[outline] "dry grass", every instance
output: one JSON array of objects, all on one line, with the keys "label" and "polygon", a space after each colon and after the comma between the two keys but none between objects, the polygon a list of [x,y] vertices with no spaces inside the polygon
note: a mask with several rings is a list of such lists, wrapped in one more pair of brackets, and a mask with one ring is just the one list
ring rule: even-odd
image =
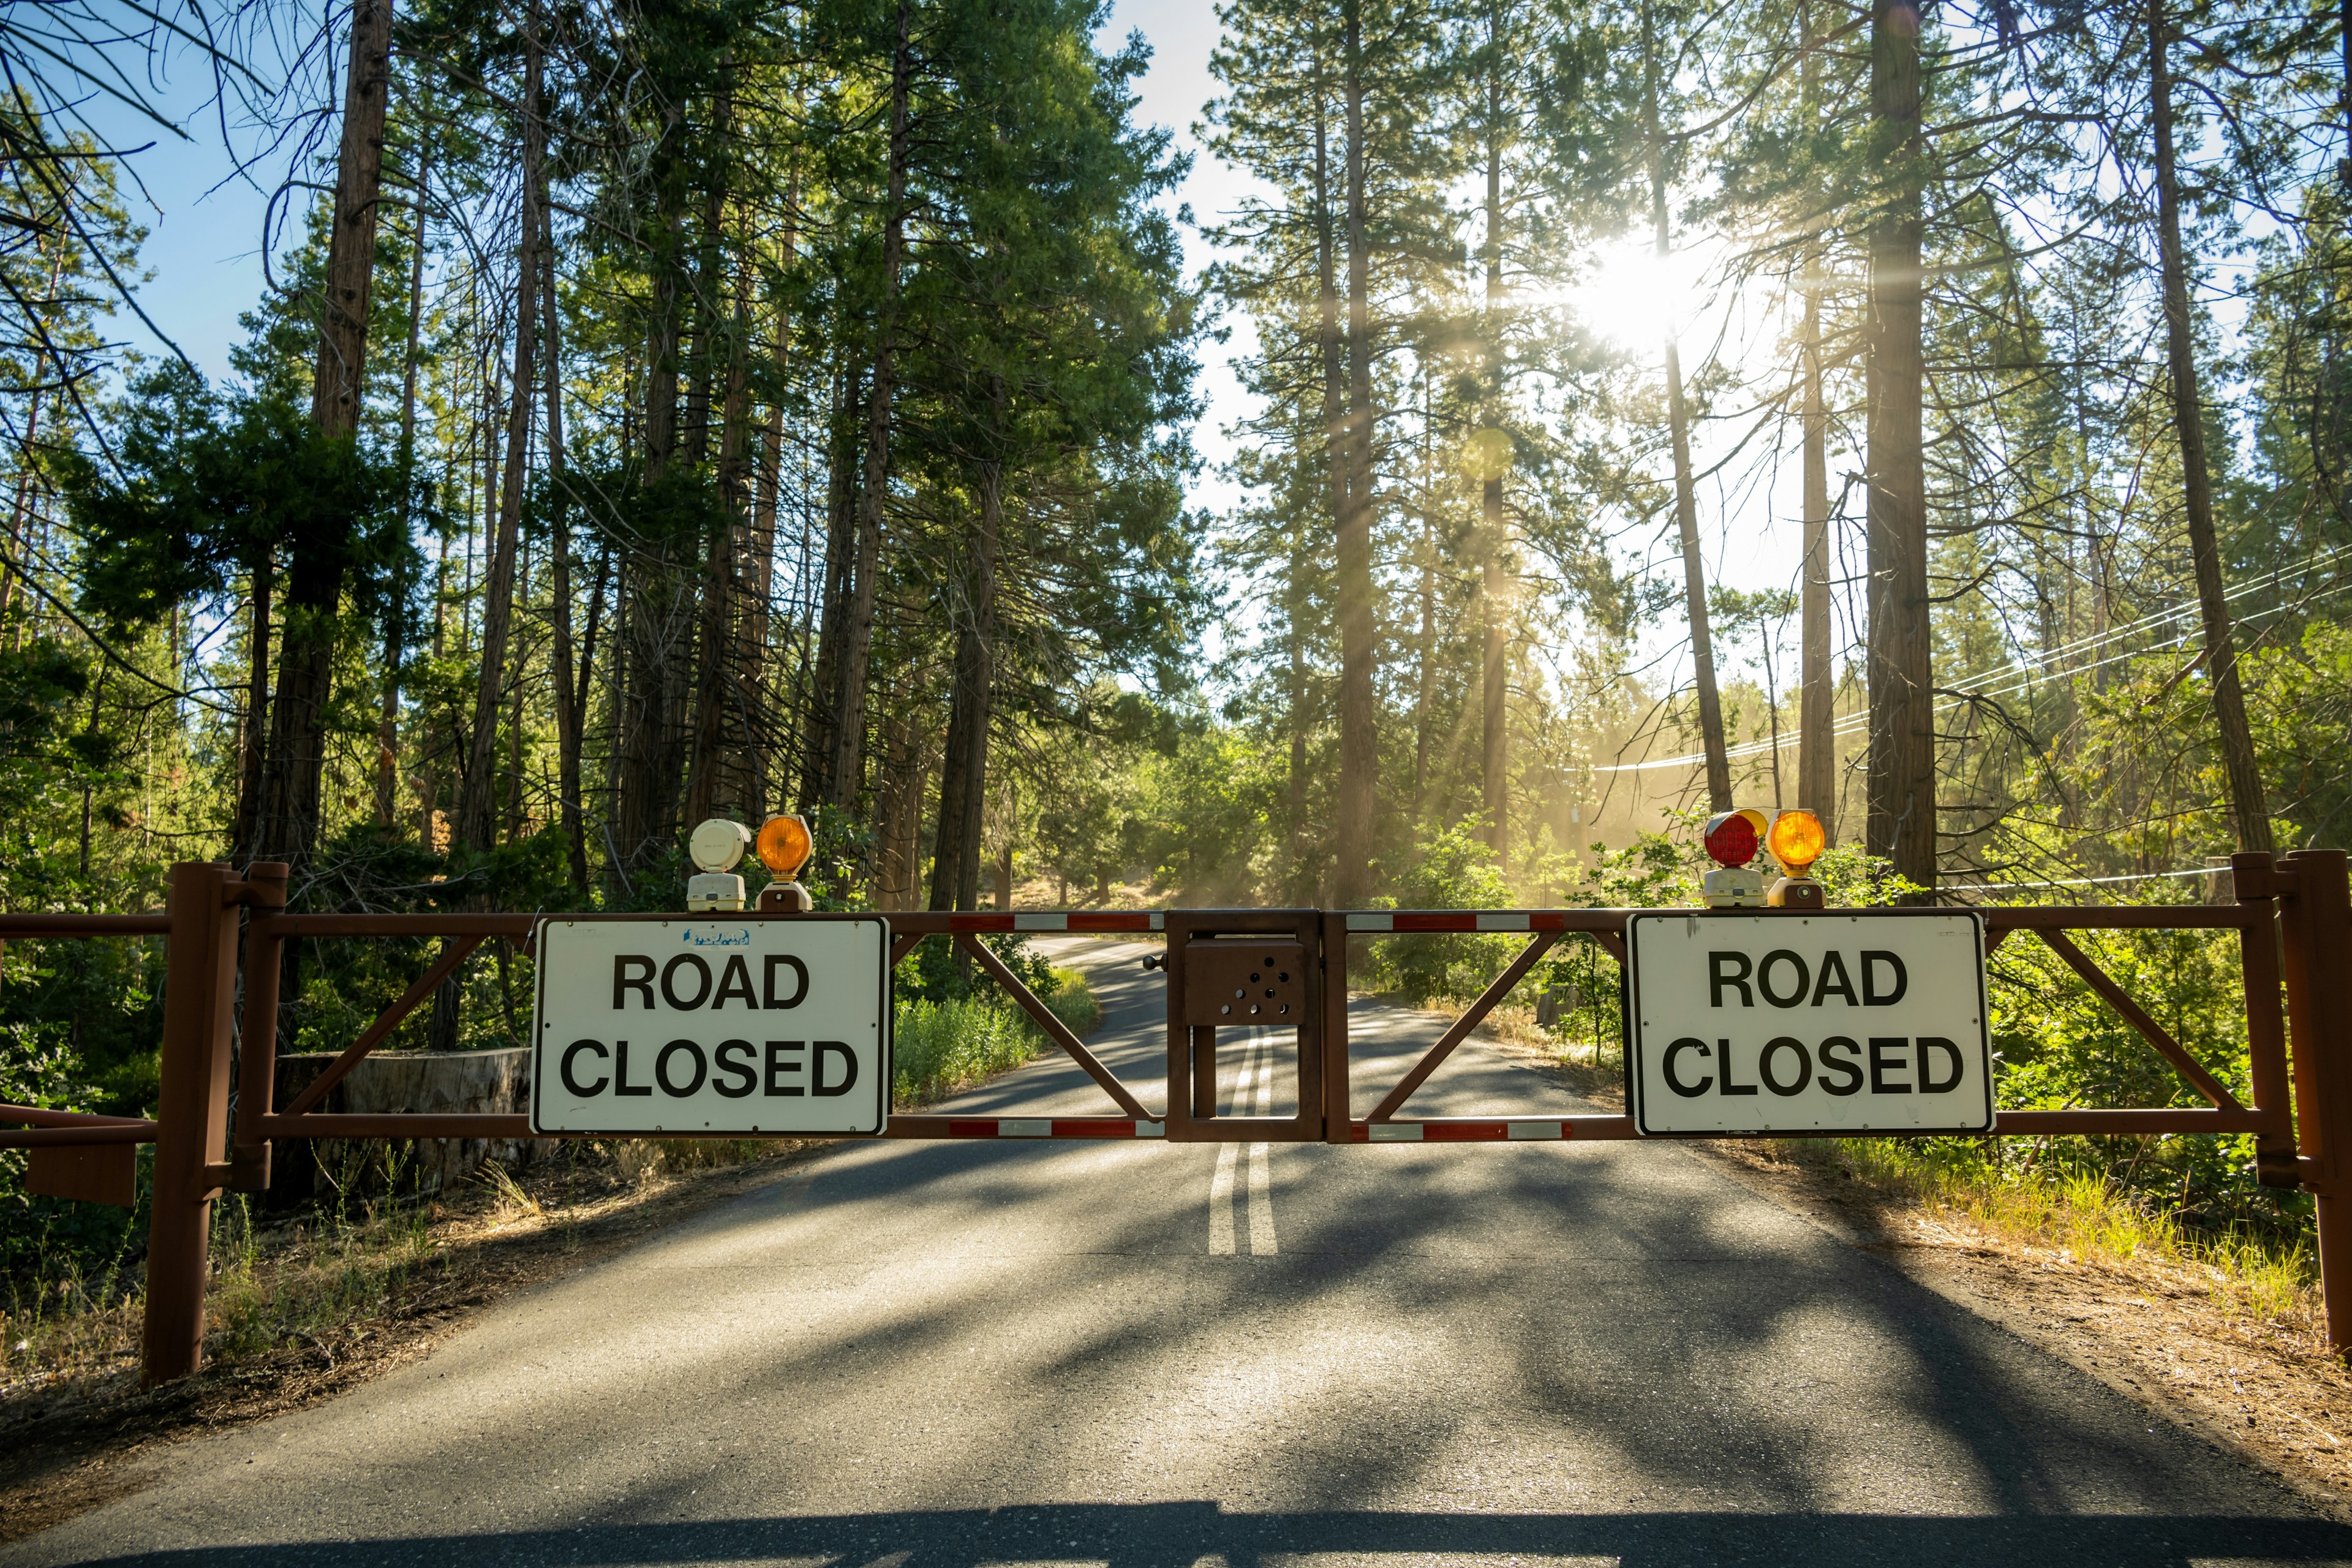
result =
[{"label": "dry grass", "polygon": [[[331,1206],[273,1222],[257,1215],[242,1194],[215,1204],[205,1352],[212,1370],[226,1375],[279,1351],[309,1347],[333,1360],[331,1346],[373,1318],[397,1312],[416,1294],[444,1288],[484,1241],[544,1230],[569,1232],[665,1189],[678,1173],[766,1161],[801,1146],[790,1141],[625,1141],[569,1146],[550,1163],[518,1174],[493,1162],[455,1191],[424,1197]],[[110,1269],[90,1276],[70,1275],[16,1294],[0,1316],[0,1431],[49,1403],[121,1388],[135,1378],[144,1304],[143,1283],[136,1269]]]},{"label": "dry grass", "polygon": [[143,1303],[133,1282],[104,1301],[44,1314],[22,1298],[11,1306],[6,1373],[0,1384],[0,1540],[15,1539],[144,1483],[139,1457],[155,1445],[284,1413],[331,1396],[425,1352],[441,1333],[512,1289],[552,1278],[630,1245],[650,1231],[761,1182],[775,1161],[808,1145],[791,1142],[717,1141],[668,1146],[632,1141],[567,1144],[551,1159],[515,1172],[487,1166],[478,1178],[433,1197],[256,1225],[235,1200],[218,1205],[204,1373],[153,1391],[139,1389],[137,1348]]},{"label": "dry grass", "polygon": [[1962,1226],[2013,1247],[2047,1249],[2067,1259],[2116,1268],[2158,1266],[2200,1282],[2217,1307],[2263,1321],[2287,1335],[2320,1342],[2325,1331],[2325,1308],[2315,1258],[2301,1243],[2283,1247],[2236,1232],[2218,1237],[2195,1233],[2095,1173],[2004,1174],[1939,1168],[1895,1140],[1848,1140],[1814,1145],[1781,1144],[1790,1158],[1839,1167],[1841,1173],[1911,1204],[1925,1217]]}]

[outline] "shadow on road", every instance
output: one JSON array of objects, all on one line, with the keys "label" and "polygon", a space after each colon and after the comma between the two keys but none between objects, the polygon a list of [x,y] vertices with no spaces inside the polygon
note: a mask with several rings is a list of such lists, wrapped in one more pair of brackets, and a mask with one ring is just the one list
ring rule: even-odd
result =
[{"label": "shadow on road", "polygon": [[1616,1561],[1626,1568],[1727,1563],[1804,1563],[1812,1568],[1900,1563],[1906,1568],[1997,1563],[2142,1564],[2352,1561],[2352,1528],[2314,1521],[2206,1516],[1956,1517],[1811,1514],[1478,1514],[1387,1512],[1228,1513],[1211,1501],[1132,1505],[1096,1504],[683,1522],[145,1552],[95,1560],[111,1564],[268,1568],[467,1563],[676,1563],[792,1560],[891,1564],[893,1568],[963,1568],[1010,1562],[1094,1562],[1123,1568],[1189,1568],[1208,1557],[1234,1568],[1303,1557],[1374,1562],[1407,1554],[1418,1563],[1488,1558]]}]

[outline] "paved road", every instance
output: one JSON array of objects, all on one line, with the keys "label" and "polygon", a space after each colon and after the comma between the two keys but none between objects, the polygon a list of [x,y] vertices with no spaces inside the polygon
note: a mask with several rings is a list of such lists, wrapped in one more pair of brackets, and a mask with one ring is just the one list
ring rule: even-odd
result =
[{"label": "paved road", "polygon": [[[908,1568],[1034,1563],[1238,1568],[1262,1563],[1983,1564],[2352,1562],[2352,1531],[2319,1521],[2261,1475],[1895,1274],[1672,1148],[1620,1144],[1298,1146],[936,1142],[845,1146],[608,1263],[504,1303],[427,1359],[328,1405],[178,1451],[159,1485],[0,1553],[0,1564],[781,1563]],[[1424,1092],[1433,1110],[1576,1108],[1538,1071],[1471,1047]],[[1105,1053],[1129,1081],[1154,1080],[1161,982],[1109,954]],[[1100,1098],[1072,1068],[1041,1064],[964,1101],[974,1113],[1094,1111]],[[1283,1109],[1285,1053],[1234,1053],[1227,1097]],[[1402,1054],[1433,1022],[1368,1016],[1381,1050]],[[1360,1070],[1360,1093],[1402,1068],[1402,1056]]]}]

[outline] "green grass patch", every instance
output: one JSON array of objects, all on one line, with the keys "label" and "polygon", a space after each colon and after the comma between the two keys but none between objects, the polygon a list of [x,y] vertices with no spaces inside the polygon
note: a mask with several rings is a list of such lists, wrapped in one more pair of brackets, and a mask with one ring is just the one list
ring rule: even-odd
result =
[{"label": "green grass patch", "polygon": [[[936,1000],[913,999],[898,1004],[895,1023],[895,1103],[903,1107],[935,1101],[1035,1058],[1051,1045],[1042,1029],[1008,999],[993,994]],[[1099,1022],[1100,1008],[1082,972],[1057,968],[1052,972],[1058,984],[1043,997],[1048,1008],[1074,1033],[1084,1035]]]}]

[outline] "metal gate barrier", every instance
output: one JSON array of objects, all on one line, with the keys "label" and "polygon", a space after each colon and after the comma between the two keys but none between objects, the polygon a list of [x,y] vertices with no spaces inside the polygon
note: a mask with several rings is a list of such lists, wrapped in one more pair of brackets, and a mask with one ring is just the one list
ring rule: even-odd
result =
[{"label": "metal gate barrier", "polygon": [[[899,912],[888,914],[894,965],[928,937],[948,936],[1111,1099],[1116,1116],[1027,1118],[891,1114],[885,1138],[1164,1138],[1171,1142],[1471,1142],[1624,1140],[1639,1136],[1630,1114],[1404,1117],[1404,1105],[1546,953],[1568,935],[1589,936],[1623,965],[1628,910],[1361,911],[1304,909],[1145,911]],[[0,940],[163,936],[167,961],[156,1116],[116,1118],[0,1104],[0,1148],[33,1149],[52,1190],[73,1190],[79,1174],[127,1166],[131,1144],[154,1143],[142,1363],[149,1384],[187,1376],[200,1366],[212,1204],[222,1193],[267,1190],[274,1142],[290,1139],[517,1139],[537,1137],[523,1114],[329,1114],[315,1108],[487,938],[529,946],[539,917],[517,914],[316,914],[287,911],[287,867],[262,861],[239,877],[224,862],[184,862],[173,868],[166,910],[137,915],[0,913]],[[2234,903],[2160,907],[1983,907],[1988,952],[2024,932],[2046,944],[2209,1102],[2204,1108],[2142,1107],[2000,1111],[1991,1136],[2252,1134],[2261,1184],[2313,1193],[2331,1343],[2352,1353],[2352,929],[2345,851],[2233,856]],[[1365,1115],[1351,1100],[1348,1010],[1349,943],[1410,933],[1527,933],[1526,947]],[[1155,1111],[1103,1064],[980,937],[1010,932],[1160,936],[1168,982],[1167,1105]],[[2251,1068],[2251,1104],[2242,1102],[2066,934],[2070,930],[2237,930]],[[287,1107],[272,1105],[283,944],[299,938],[440,938],[436,960]],[[1218,1032],[1237,1026],[1297,1029],[1295,1116],[1223,1114],[1216,1109]]]}]

